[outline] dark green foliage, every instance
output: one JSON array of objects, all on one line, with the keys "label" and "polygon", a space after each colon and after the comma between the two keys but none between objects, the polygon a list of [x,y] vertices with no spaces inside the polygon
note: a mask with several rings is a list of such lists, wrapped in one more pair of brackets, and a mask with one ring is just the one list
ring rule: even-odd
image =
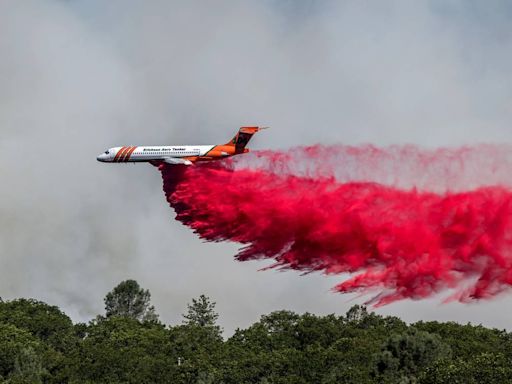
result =
[{"label": "dark green foliage", "polygon": [[156,322],[158,320],[158,316],[155,312],[155,308],[150,305],[150,301],[151,295],[149,291],[141,288],[135,280],[126,280],[117,285],[112,291],[107,294],[104,300],[105,303],[106,317],[118,316],[125,317],[141,321],[152,321]]},{"label": "dark green foliage", "polygon": [[40,382],[43,374],[42,361],[45,348],[43,344],[27,331],[10,324],[0,323],[0,379],[20,380],[24,378],[30,377],[34,383]]},{"label": "dark green foliage", "polygon": [[41,383],[45,371],[42,366],[43,365],[41,357],[36,352],[33,348],[27,347],[21,349],[16,357],[14,368],[10,379],[10,383]]},{"label": "dark green foliage", "polygon": [[427,368],[420,382],[422,384],[499,384],[512,382],[512,362],[510,356],[507,357],[502,354],[482,353],[471,357],[467,360],[460,359],[450,360],[448,359],[440,361],[433,366]]},{"label": "dark green foliage", "polygon": [[10,324],[30,334],[38,342],[38,349],[31,346],[19,353],[19,359],[16,374],[17,380],[24,380],[35,371],[41,372],[37,365],[43,364],[47,382],[59,382],[66,380],[68,369],[65,362],[66,355],[75,350],[79,342],[79,338],[75,335],[75,331],[71,319],[56,307],[31,299],[20,299],[0,303],[0,324]]},{"label": "dark green foliage", "polygon": [[176,372],[177,356],[172,345],[167,331],[164,326],[152,322],[141,323],[136,320],[125,317],[114,317],[92,321],[87,330],[87,335],[70,358],[72,365],[76,367],[71,375],[76,382],[166,383]]},{"label": "dark green foliage", "polygon": [[62,312],[56,306],[51,306],[45,303],[31,299],[19,299],[7,302],[0,302],[0,323],[5,323],[14,325],[19,328],[29,331],[34,336],[58,350],[64,351],[68,347],[67,343],[72,336],[73,332],[73,325],[71,319]]},{"label": "dark green foliage", "polygon": [[300,314],[285,310],[269,313],[246,329],[239,329],[229,338],[223,339],[214,302],[203,294],[188,305],[183,324],[169,327],[158,322],[150,301],[149,291],[142,289],[134,280],[126,280],[105,297],[106,317],[99,316],[88,324],[75,324],[57,308],[34,300],[0,301],[0,383],[87,383],[266,384],[404,383],[441,384],[512,383],[512,337],[508,332],[476,326],[452,323],[420,322],[409,326],[396,317],[382,317],[361,306],[353,306],[345,316]]},{"label": "dark green foliage", "polygon": [[188,309],[187,314],[183,315],[184,319],[184,323],[188,325],[195,325],[203,327],[211,327],[216,326],[216,322],[218,318],[218,314],[215,312],[215,308],[216,302],[211,302],[208,297],[204,295],[200,295],[200,297],[196,299],[192,299],[192,303],[187,305]]},{"label": "dark green foliage", "polygon": [[274,383],[363,383],[377,382],[371,376],[371,356],[379,351],[389,332],[405,329],[407,325],[395,318],[385,318],[369,313],[363,307],[358,316],[338,317],[331,315],[321,317],[310,314],[299,315],[289,311],[279,311],[263,316],[259,322],[245,330],[239,330],[226,342],[227,350],[226,355],[230,363],[223,381],[229,383],[268,381]]},{"label": "dark green foliage", "polygon": [[469,324],[463,325],[453,322],[441,323],[433,321],[434,322],[419,322],[412,325],[418,329],[437,334],[447,343],[451,346],[454,358],[460,358],[467,360],[482,353],[501,353],[505,355],[512,356],[512,335],[503,330],[491,329],[486,328],[480,325],[476,326]]},{"label": "dark green foliage", "polygon": [[392,334],[386,341],[382,348],[381,352],[375,355],[375,365],[376,375],[383,382],[397,382],[412,383],[416,382],[419,376],[427,367],[431,366],[441,359],[449,359],[451,356],[451,350],[449,346],[442,341],[439,335],[429,333],[424,331],[420,331],[412,327],[400,334]]}]

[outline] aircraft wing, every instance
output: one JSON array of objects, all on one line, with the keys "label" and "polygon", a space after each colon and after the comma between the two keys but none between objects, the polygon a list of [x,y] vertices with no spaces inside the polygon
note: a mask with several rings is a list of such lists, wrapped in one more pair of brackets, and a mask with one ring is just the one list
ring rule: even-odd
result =
[{"label": "aircraft wing", "polygon": [[189,160],[178,158],[169,157],[162,160],[166,163],[172,165],[192,165],[193,163]]}]

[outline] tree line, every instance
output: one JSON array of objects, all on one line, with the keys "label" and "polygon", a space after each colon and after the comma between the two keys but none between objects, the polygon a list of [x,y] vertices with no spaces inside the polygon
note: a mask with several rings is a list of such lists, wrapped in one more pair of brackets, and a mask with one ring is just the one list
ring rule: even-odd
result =
[{"label": "tree line", "polygon": [[363,306],[355,305],[344,316],[304,314],[283,310],[261,316],[260,320],[245,329],[237,329],[231,337],[223,338],[214,302],[204,295],[191,301],[184,312],[182,324],[171,326],[162,323],[150,301],[150,293],[133,280],[126,280],[105,296],[105,313],[86,323],[75,323],[57,307],[32,299],[0,300],[0,382],[5,383],[218,383],[232,384],[251,383],[271,384],[398,383],[439,384],[512,383],[512,334],[503,330],[491,329],[478,325],[431,321],[408,324],[396,317],[376,315]]}]

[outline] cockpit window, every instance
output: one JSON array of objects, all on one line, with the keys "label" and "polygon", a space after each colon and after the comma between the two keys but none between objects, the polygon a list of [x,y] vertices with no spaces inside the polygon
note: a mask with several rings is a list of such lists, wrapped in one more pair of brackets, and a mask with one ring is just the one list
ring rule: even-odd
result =
[{"label": "cockpit window", "polygon": [[108,150],[104,152],[106,153],[104,154],[109,154],[109,150]]}]

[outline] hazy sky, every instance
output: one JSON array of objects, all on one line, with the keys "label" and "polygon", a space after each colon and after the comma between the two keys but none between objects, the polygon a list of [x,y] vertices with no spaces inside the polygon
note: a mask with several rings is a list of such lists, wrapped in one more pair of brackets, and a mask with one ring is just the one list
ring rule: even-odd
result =
[{"label": "hazy sky", "polygon": [[[103,296],[120,281],[132,277],[151,291],[155,305],[163,321],[176,324],[190,299],[204,292],[217,301],[221,324],[229,334],[234,328],[247,326],[263,314],[276,309],[340,314],[365,298],[335,294],[328,291],[342,278],[273,271],[258,272],[267,262],[238,263],[232,259],[238,245],[204,243],[175,219],[163,196],[160,175],[152,166],[99,164],[95,156],[111,146],[139,144],[210,144],[226,142],[241,125],[269,125],[273,128],[255,136],[251,149],[276,149],[316,143],[371,143],[378,146],[409,143],[430,147],[512,142],[512,7],[508,1],[207,1],[0,0],[0,297],[33,297],[59,306],[77,321],[86,321],[103,311]],[[420,302],[404,301],[378,309],[379,313],[397,315],[408,321],[423,319],[470,321],[510,329],[512,292],[490,302],[439,304],[439,298]]]}]

